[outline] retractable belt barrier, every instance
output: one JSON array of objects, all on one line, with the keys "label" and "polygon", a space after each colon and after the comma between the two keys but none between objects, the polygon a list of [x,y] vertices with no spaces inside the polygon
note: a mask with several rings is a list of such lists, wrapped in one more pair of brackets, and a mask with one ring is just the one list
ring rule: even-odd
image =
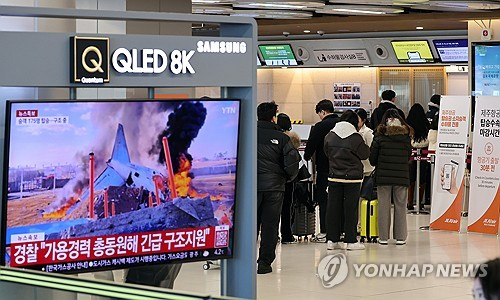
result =
[{"label": "retractable belt barrier", "polygon": [[[431,159],[430,155],[435,155],[435,150],[430,150],[413,149],[412,151],[412,155],[410,159],[410,160],[415,161],[421,160],[422,161],[430,161]],[[471,163],[472,152],[468,152],[467,155],[466,163]],[[417,150],[420,150],[420,153],[416,153],[419,151]]]}]

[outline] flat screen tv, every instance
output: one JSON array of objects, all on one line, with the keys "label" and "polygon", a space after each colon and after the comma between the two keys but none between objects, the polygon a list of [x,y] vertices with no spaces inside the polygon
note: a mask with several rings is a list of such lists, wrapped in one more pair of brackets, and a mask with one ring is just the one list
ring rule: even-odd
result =
[{"label": "flat screen tv", "polygon": [[500,43],[496,42],[478,42],[471,44],[472,55],[471,53],[472,63],[471,62],[472,71],[472,96],[482,95],[485,96],[500,96],[500,67],[499,63],[500,59]]},{"label": "flat screen tv", "polygon": [[42,101],[8,101],[6,111],[5,158],[2,221],[1,259],[3,265],[42,270],[48,272],[74,273],[136,266],[148,264],[231,258],[232,254],[240,101],[225,99],[180,100]]},{"label": "flat screen tv", "polygon": [[457,63],[464,62],[464,63],[468,62],[468,39],[454,39],[452,40],[433,40],[434,45],[440,58],[441,62],[446,63]]},{"label": "flat screen tv", "polygon": [[266,66],[297,66],[298,64],[294,52],[289,44],[274,44],[270,45],[259,45],[259,49]]},{"label": "flat screen tv", "polygon": [[434,63],[434,58],[430,49],[428,41],[424,40],[419,40],[415,41],[392,41],[391,44],[395,53],[399,63],[404,64],[415,64]]}]

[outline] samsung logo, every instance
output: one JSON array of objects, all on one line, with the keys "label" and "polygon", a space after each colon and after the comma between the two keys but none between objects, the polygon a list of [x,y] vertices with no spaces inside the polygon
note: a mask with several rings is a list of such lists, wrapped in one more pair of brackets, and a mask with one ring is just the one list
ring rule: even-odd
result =
[{"label": "samsung logo", "polygon": [[221,41],[223,42],[215,41],[197,41],[197,52],[202,53],[228,53],[226,54],[239,53],[244,54],[247,50],[247,44],[244,42],[229,42]]}]

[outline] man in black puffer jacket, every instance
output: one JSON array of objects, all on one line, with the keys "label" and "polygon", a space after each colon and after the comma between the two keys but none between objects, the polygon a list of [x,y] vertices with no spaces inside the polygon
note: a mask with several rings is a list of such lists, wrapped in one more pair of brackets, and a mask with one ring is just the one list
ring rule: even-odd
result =
[{"label": "man in black puffer jacket", "polygon": [[257,225],[261,232],[261,239],[259,251],[258,266],[257,274],[264,274],[272,272],[271,265],[275,258],[275,250],[278,238],[278,229],[286,182],[294,180],[298,173],[298,169],[300,158],[298,151],[294,148],[290,139],[276,124],[276,115],[278,106],[273,102],[264,102],[259,105],[257,109],[258,121],[258,127],[257,134],[258,144],[257,148],[258,162],[257,170],[258,176],[257,180],[258,188],[258,216]]}]

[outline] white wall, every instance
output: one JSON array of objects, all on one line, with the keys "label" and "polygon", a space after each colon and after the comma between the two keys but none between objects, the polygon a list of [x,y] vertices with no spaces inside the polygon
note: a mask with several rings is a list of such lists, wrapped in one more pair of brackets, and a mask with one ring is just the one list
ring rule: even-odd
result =
[{"label": "white wall", "polygon": [[359,67],[357,68],[306,68],[284,69],[259,69],[257,75],[258,88],[257,93],[257,98],[258,102],[262,102],[274,100],[279,106],[280,112],[285,112],[293,119],[302,119],[306,123],[314,123],[319,120],[315,112],[315,106],[317,102],[323,99],[328,99],[333,100],[333,83],[361,83],[361,104],[363,108],[369,109],[368,100],[377,100],[377,68],[367,68]]},{"label": "white wall", "polygon": [[468,73],[448,73],[447,76],[447,91],[446,95],[460,95],[458,96],[466,95],[470,95],[468,80],[469,80],[469,76]]}]

